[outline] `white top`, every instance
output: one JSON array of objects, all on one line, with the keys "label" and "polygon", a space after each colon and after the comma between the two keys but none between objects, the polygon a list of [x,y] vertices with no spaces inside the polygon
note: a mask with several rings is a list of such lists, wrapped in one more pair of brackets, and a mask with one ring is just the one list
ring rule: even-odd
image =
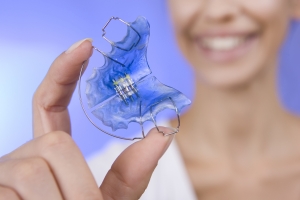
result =
[{"label": "white top", "polygon": [[[145,192],[140,199],[143,200],[195,200],[197,199],[190,181],[187,173],[181,156],[178,148],[174,140],[166,152],[160,160],[153,174],[149,184]],[[106,174],[110,168],[112,164],[117,157],[125,148],[131,144],[123,141],[114,140],[114,143],[110,144],[106,149],[96,154],[88,159],[88,163],[93,174],[99,186],[101,184]]]}]

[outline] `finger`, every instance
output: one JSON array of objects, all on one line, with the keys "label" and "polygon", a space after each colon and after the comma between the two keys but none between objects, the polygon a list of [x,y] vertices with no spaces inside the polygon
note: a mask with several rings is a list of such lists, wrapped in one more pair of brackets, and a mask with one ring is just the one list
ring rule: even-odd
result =
[{"label": "finger", "polygon": [[[120,199],[124,200],[131,199],[139,199],[148,185],[150,178],[159,160],[166,150],[170,144],[174,136],[168,136],[166,137],[156,131],[156,129],[152,129],[149,133],[146,138],[133,144],[126,149],[116,160],[107,174],[100,188],[104,199]],[[168,129],[160,127],[167,133]]]},{"label": "finger", "polygon": [[49,132],[60,130],[69,133],[71,132],[69,114],[67,108],[76,85],[83,62],[89,59],[92,54],[92,48],[91,39],[86,39],[76,43],[67,51],[61,54],[52,64],[47,74],[35,93],[33,100],[33,114],[34,136],[36,137]]},{"label": "finger", "polygon": [[0,200],[21,200],[21,199],[14,190],[10,189],[11,188],[5,187],[0,185]]},{"label": "finger", "polygon": [[80,200],[91,199],[100,200],[102,199],[101,194],[94,178],[83,156],[73,140],[72,140],[71,136],[66,133],[62,132],[52,132],[54,133],[49,133],[37,138],[22,146],[18,149],[6,156],[5,155],[5,159],[17,159],[35,157],[41,157],[48,163],[55,178],[62,194],[64,199],[76,199]]},{"label": "finger", "polygon": [[[58,188],[55,180],[51,173],[50,169],[45,161],[41,159],[37,158],[31,158],[29,159],[23,159],[11,160],[0,162],[0,171],[6,173],[0,173],[0,185],[4,185],[14,189],[22,199],[38,200],[43,199],[47,200],[58,199],[63,199]],[[14,191],[5,191],[10,193],[6,195],[16,196],[16,194],[10,194]],[[11,199],[10,197],[6,199]],[[15,199],[19,198],[14,197]]]}]

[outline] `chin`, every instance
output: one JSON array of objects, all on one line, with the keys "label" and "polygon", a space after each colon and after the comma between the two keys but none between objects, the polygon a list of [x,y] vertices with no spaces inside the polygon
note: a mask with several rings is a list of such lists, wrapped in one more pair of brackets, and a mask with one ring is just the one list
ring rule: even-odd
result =
[{"label": "chin", "polygon": [[[221,67],[223,68],[217,68],[211,67],[207,70],[200,71],[196,69],[197,80],[200,84],[204,84],[209,87],[216,89],[233,89],[244,88],[249,86],[257,82],[263,77],[270,73],[266,72],[274,72],[264,65],[258,65],[240,64],[235,66],[231,66],[227,68]],[[258,67],[263,66],[265,67]]]},{"label": "chin", "polygon": [[251,80],[253,79],[247,79],[239,77],[230,78],[230,79],[223,77],[224,78],[216,79],[209,79],[211,80],[203,79],[202,77],[201,82],[204,84],[209,87],[213,89],[219,89],[223,90],[224,89],[226,90],[243,88],[248,86],[251,85],[252,81]]}]

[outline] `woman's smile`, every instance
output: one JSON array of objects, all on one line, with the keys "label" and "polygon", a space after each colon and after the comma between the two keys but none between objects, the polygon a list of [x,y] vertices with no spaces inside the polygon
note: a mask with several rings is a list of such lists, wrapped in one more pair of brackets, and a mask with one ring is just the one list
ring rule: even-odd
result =
[{"label": "woman's smile", "polygon": [[231,62],[242,57],[252,50],[258,43],[259,38],[259,34],[255,33],[250,33],[224,32],[218,32],[212,33],[203,34],[195,38],[195,42],[197,49],[200,50],[200,54],[203,54],[205,59],[207,59],[214,63],[218,63]]},{"label": "woman's smile", "polygon": [[292,14],[293,6],[291,6],[292,1],[282,0],[230,0],[226,1],[218,0],[186,0],[189,2],[178,0],[169,0],[171,14],[176,32],[176,38],[180,48],[187,60],[195,70],[196,77],[204,83],[213,87],[226,88],[230,87],[234,88],[250,84],[255,80],[260,79],[265,72],[271,69],[275,70],[280,46],[284,40]]}]

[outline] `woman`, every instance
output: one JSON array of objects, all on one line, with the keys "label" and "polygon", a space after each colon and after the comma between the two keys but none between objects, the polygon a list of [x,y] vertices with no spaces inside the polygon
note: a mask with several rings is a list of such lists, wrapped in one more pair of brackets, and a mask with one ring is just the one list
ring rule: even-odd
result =
[{"label": "woman", "polygon": [[[299,176],[300,163],[299,158],[300,126],[299,119],[283,110],[277,98],[275,85],[276,81],[277,53],[286,33],[290,20],[299,17],[300,7],[300,0],[185,0],[169,0],[170,12],[172,16],[179,45],[184,55],[194,68],[196,77],[196,94],[192,107],[182,118],[181,131],[155,172],[162,173],[154,176],[143,198],[147,200],[148,190],[158,195],[154,199],[173,199],[180,197],[179,193],[173,198],[172,194],[177,190],[185,192],[181,199],[299,199]],[[82,155],[69,135],[70,125],[67,107],[74,89],[82,62],[90,57],[92,53],[91,39],[86,39],[75,44],[55,60],[47,75],[35,94],[33,102],[34,112],[34,139],[0,159],[0,198],[11,199],[137,199],[143,194],[159,159],[172,141],[172,137],[164,137],[152,129],[145,139],[135,143],[126,149],[116,160],[107,174],[99,189]],[[166,196],[161,196],[157,188],[152,187],[156,177],[168,176],[173,184],[172,188],[157,182]],[[169,165],[163,164],[165,158],[174,158]],[[181,169],[170,174],[171,169]],[[171,163],[182,164],[177,168]]]},{"label": "woman", "polygon": [[300,138],[300,119],[285,111],[280,104],[276,89],[276,75],[278,60],[278,51],[285,37],[290,21],[299,17],[299,7],[300,1],[276,0],[258,0],[246,1],[240,0],[216,1],[201,1],[189,0],[184,12],[182,8],[184,4],[181,0],[170,0],[170,7],[180,48],[186,57],[193,66],[197,77],[196,82],[197,87],[195,99],[191,109],[182,119],[181,133],[177,135],[176,139],[188,173],[198,198],[205,199],[299,199],[298,176],[300,172],[299,164],[300,152],[299,146]]}]

